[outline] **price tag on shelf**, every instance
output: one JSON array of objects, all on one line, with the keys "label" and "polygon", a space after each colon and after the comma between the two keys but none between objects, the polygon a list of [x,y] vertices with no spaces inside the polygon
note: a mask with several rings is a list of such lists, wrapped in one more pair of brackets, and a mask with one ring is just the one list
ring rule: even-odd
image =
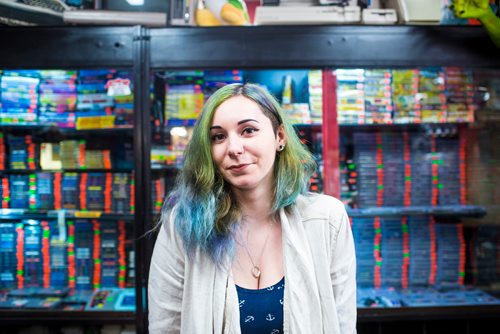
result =
[{"label": "price tag on shelf", "polygon": [[102,213],[101,211],[75,211],[74,214],[75,218],[97,218],[101,217]]}]

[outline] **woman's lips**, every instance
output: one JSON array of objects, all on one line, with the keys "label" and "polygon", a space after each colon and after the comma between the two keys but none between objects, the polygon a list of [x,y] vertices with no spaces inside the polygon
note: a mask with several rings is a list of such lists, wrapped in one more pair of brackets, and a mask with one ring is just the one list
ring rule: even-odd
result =
[{"label": "woman's lips", "polygon": [[249,164],[241,164],[237,165],[234,165],[229,167],[228,169],[232,171],[240,171],[244,170],[248,165],[249,167]]}]

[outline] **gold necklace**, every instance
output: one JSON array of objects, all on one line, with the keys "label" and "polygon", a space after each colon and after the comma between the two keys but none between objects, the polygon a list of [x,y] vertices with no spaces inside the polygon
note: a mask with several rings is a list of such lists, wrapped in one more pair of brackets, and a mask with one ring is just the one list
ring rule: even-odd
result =
[{"label": "gold necklace", "polygon": [[[252,266],[251,273],[254,278],[258,280],[257,284],[257,288],[259,288],[260,278],[261,274],[261,270],[259,266],[255,264],[249,251],[247,247],[248,239],[250,231],[248,231],[247,234],[247,238],[246,243],[242,243],[252,264]],[[261,253],[258,259],[261,260],[265,249],[267,244],[267,242],[271,233],[274,221],[274,219],[269,225],[269,230],[265,239],[265,241],[261,251]]]}]

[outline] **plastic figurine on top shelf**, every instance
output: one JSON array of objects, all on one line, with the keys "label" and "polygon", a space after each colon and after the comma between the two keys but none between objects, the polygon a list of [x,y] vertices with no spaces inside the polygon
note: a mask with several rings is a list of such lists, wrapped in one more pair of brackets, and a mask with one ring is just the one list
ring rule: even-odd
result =
[{"label": "plastic figurine on top shelf", "polygon": [[250,21],[247,8],[245,2],[242,0],[198,0],[197,8],[195,17],[197,26],[209,26],[232,25],[249,25]]},{"label": "plastic figurine on top shelf", "polygon": [[489,4],[489,0],[452,0],[452,6],[450,7],[458,18],[475,18],[479,20],[485,28],[495,45],[500,49],[500,18],[493,11]]}]

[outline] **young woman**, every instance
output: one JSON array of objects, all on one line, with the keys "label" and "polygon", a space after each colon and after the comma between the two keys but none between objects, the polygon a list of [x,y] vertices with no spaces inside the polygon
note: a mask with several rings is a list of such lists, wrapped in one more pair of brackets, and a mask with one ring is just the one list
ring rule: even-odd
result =
[{"label": "young woman", "polygon": [[355,256],[353,239],[348,218],[342,203],[330,196],[307,193],[308,181],[316,166],[309,151],[302,145],[293,128],[287,121],[278,103],[265,89],[253,84],[230,84],[216,91],[207,102],[194,129],[193,136],[185,153],[185,163],[175,187],[165,202],[162,214],[161,225],[153,254],[149,276],[149,333],[299,333],[333,333],[350,334],[356,332],[356,307]]}]

